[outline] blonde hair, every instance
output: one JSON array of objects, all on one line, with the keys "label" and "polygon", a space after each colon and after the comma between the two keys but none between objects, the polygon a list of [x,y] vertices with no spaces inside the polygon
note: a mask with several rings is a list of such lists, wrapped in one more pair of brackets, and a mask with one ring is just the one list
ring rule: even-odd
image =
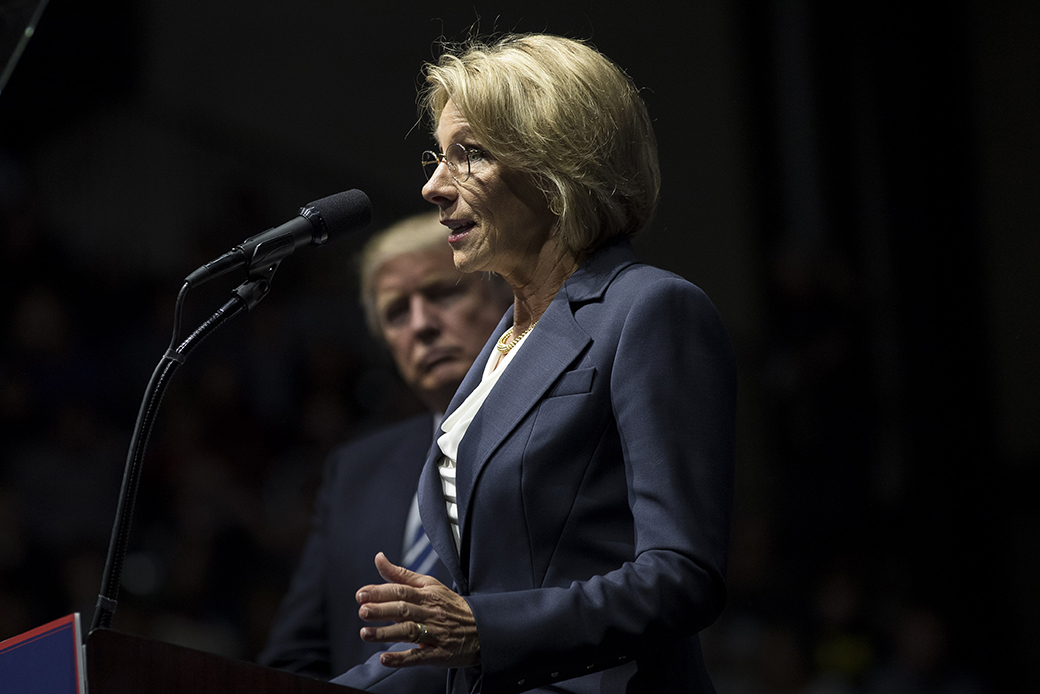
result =
[{"label": "blonde hair", "polygon": [[551,211],[558,216],[556,231],[565,248],[575,254],[591,251],[618,234],[632,236],[649,224],[655,212],[660,185],[656,141],[647,109],[630,78],[604,55],[580,41],[542,34],[509,35],[489,45],[475,39],[448,51],[436,63],[424,66],[426,84],[420,101],[434,128],[448,99],[455,104],[487,151],[509,168],[529,174],[545,194]]}]

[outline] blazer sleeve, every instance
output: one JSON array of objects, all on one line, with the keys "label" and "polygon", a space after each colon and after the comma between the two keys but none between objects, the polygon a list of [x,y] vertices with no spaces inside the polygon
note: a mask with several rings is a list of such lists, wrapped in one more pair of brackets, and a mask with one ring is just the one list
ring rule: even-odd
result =
[{"label": "blazer sleeve", "polygon": [[[633,524],[634,555],[612,571],[564,586],[466,596],[475,616],[481,643],[481,672],[488,691],[516,691],[602,670],[636,659],[651,659],[712,623],[724,607],[724,579],[733,490],[736,386],[735,365],[729,338],[713,305],[699,288],[671,274],[632,290],[635,295],[592,340],[617,341],[610,370],[610,403],[624,465]],[[581,436],[584,432],[560,432],[560,436]]]}]

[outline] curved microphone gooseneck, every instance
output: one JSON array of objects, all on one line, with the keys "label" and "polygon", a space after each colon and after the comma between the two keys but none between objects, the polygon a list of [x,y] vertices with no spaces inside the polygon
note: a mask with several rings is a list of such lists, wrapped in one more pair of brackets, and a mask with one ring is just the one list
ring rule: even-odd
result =
[{"label": "curved microphone gooseneck", "polygon": [[[185,280],[175,304],[173,332],[169,348],[157,365],[145,391],[131,438],[101,587],[90,631],[109,627],[117,607],[123,562],[126,554],[143,458],[162,397],[175,371],[202,340],[244,309],[249,311],[270,292],[270,282],[281,261],[303,245],[323,245],[332,236],[350,232],[367,226],[371,219],[371,203],[363,192],[355,189],[317,200],[304,207],[293,220],[248,239],[222,256],[191,273]],[[188,290],[238,267],[245,267],[249,279],[233,291],[233,297],[178,345],[182,307]]]}]

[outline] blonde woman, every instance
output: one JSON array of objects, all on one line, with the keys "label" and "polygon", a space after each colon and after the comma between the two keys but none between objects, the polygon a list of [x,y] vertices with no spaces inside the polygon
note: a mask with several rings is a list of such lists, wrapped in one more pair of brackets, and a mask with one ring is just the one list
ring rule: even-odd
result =
[{"label": "blonde woman", "polygon": [[443,666],[451,692],[711,692],[697,635],[723,608],[734,461],[735,368],[729,339],[713,305],[696,285],[638,261],[628,239],[649,225],[660,189],[656,145],[647,110],[631,81],[616,65],[584,43],[548,35],[519,35],[488,44],[470,43],[427,67],[424,102],[432,123],[435,148],[423,158],[429,177],[422,195],[436,206],[457,267],[464,272],[496,272],[512,287],[515,299],[452,400],[420,479],[419,502],[424,528],[452,576],[451,586],[375,557],[385,583],[363,586],[357,593],[364,641],[398,644],[374,660],[334,681],[375,691],[408,691],[400,674],[414,665]]}]

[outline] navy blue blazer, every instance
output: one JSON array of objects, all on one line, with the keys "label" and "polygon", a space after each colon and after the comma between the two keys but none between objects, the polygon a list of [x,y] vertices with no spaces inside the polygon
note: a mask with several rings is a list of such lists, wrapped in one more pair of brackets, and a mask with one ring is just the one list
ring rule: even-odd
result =
[{"label": "navy blue blazer", "polygon": [[[392,562],[400,561],[408,512],[434,432],[433,415],[416,416],[339,447],[329,454],[315,505],[312,529],[289,589],[278,610],[267,643],[257,660],[261,664],[326,680],[340,674],[386,647],[361,641],[359,631],[365,623],[358,617],[357,590],[364,585],[383,582],[372,563],[377,552],[383,551]],[[444,671],[427,671],[430,688],[419,687],[414,691],[444,691]],[[451,579],[438,561],[431,574],[451,585]]]},{"label": "navy blue blazer", "polygon": [[[480,667],[449,672],[448,687],[453,692],[513,692],[534,689],[557,692],[713,692],[700,651],[698,632],[712,623],[723,609],[734,472],[736,375],[731,343],[714,306],[700,289],[676,275],[638,262],[627,239],[598,250],[568,279],[484,403],[460,445],[456,470],[462,552],[456,551],[437,472],[439,449],[432,447],[419,486],[420,512],[430,539],[475,616],[481,649]],[[507,312],[449,406],[450,414],[476,386],[496,337],[512,323]],[[367,689],[379,680],[370,669],[361,668],[336,681]]]}]

